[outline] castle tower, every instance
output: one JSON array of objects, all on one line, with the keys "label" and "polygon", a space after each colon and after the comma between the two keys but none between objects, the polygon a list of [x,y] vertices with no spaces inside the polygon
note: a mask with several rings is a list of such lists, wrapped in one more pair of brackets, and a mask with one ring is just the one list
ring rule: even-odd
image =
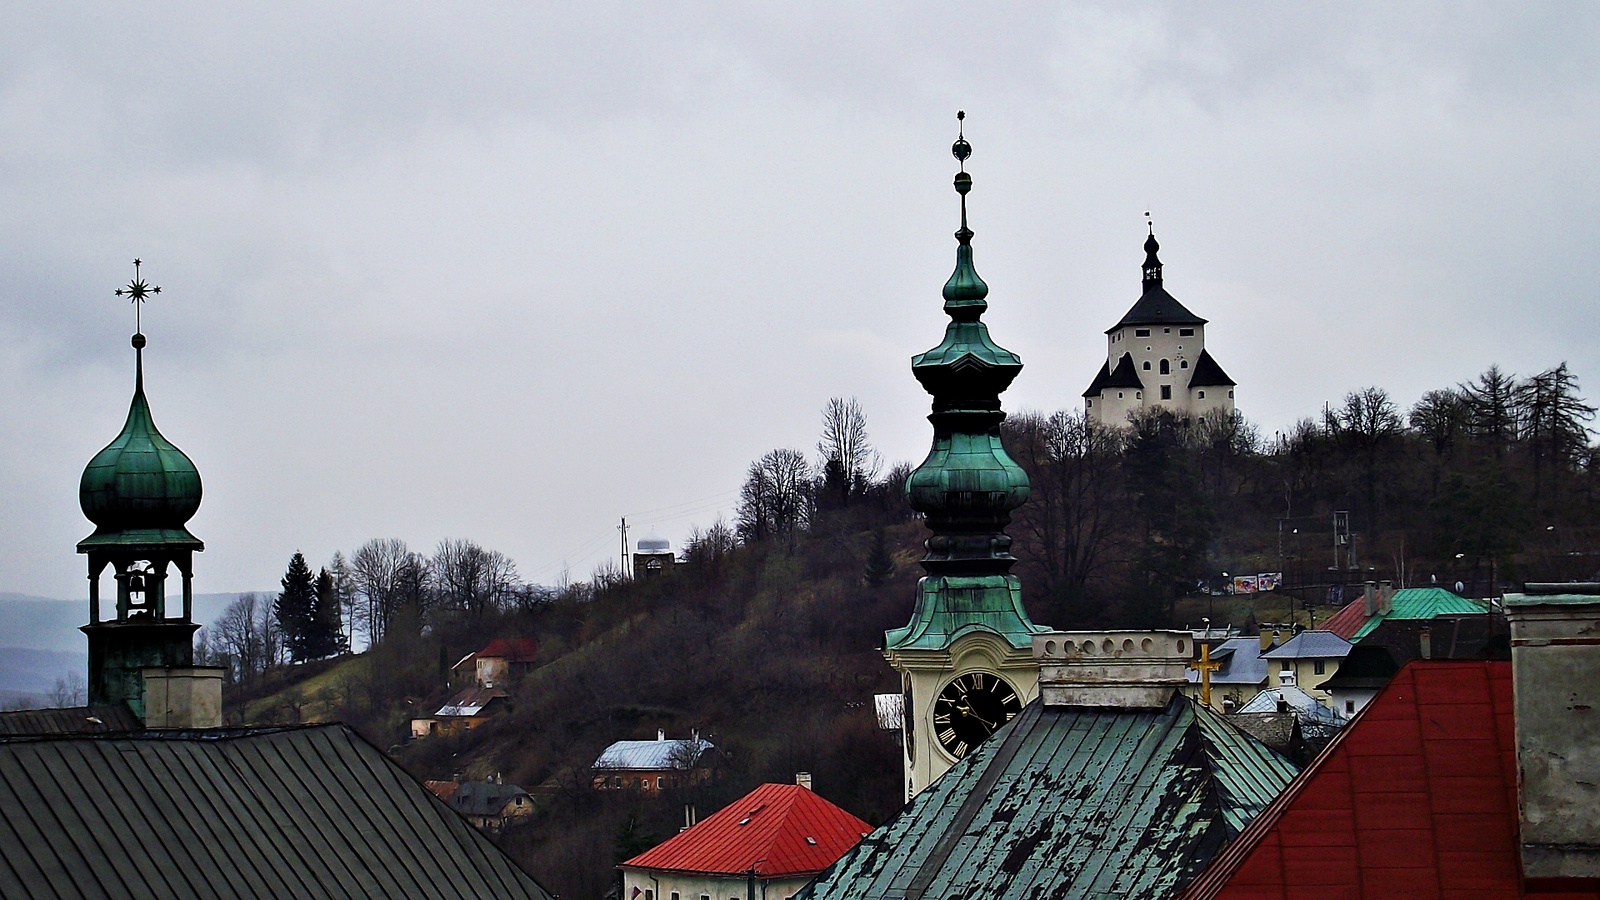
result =
[{"label": "castle tower", "polygon": [[[200,626],[193,622],[192,555],[204,545],[184,527],[201,503],[201,480],[194,463],[156,429],[144,391],[142,352],[148,341],[138,328],[131,341],[136,355],[135,388],[128,416],[120,434],[88,463],[80,482],[80,507],[97,529],[76,546],[88,558],[89,623],[81,628],[89,640],[88,700],[91,705],[125,704],[152,727],[210,724],[220,717],[220,707],[211,711],[211,692],[220,704],[220,670],[193,668],[193,636]],[[101,621],[100,580],[109,566],[116,585],[114,617]],[[136,305],[160,290],[141,280],[136,263],[136,278],[117,294],[129,296]],[[181,600],[176,609],[169,602],[168,579],[175,572],[181,578]],[[202,706],[198,720],[189,714],[195,701]],[[194,700],[195,678],[204,697]]]},{"label": "castle tower", "polygon": [[1051,630],[1031,623],[1022,604],[1019,578],[1008,573],[1015,561],[1005,529],[1012,511],[1028,498],[1028,477],[1001,446],[1000,425],[1005,417],[999,398],[1023,367],[1019,357],[994,343],[981,319],[989,289],[975,271],[965,203],[973,181],[963,167],[972,150],[962,135],[951,150],[962,165],[954,183],[963,207],[955,270],[943,289],[944,310],[951,319],[941,344],[913,358],[912,373],[932,397],[933,444],[929,456],[909,477],[906,488],[911,507],[925,514],[931,532],[911,622],[885,634],[885,657],[903,676],[906,798],[916,795],[1012,717],[1038,694],[1038,668],[1032,653],[1032,635]]},{"label": "castle tower", "polygon": [[1144,245],[1143,286],[1141,297],[1116,325],[1106,331],[1108,347],[1106,362],[1083,395],[1088,415],[1101,424],[1125,425],[1129,414],[1148,409],[1165,409],[1182,418],[1197,418],[1215,410],[1233,412],[1235,384],[1204,348],[1206,320],[1191,312],[1165,290],[1159,246],[1151,228]]}]

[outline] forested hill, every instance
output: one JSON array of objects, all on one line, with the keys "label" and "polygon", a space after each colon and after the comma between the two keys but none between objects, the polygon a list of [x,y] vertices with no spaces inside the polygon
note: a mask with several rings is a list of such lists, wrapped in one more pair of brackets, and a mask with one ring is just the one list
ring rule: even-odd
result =
[{"label": "forested hill", "polygon": [[[674,572],[633,582],[610,570],[559,591],[520,584],[509,559],[465,542],[448,542],[426,558],[396,540],[370,542],[309,585],[309,568],[291,567],[295,616],[373,638],[366,654],[289,662],[318,642],[290,640],[265,596],[246,611],[242,600],[207,639],[206,658],[229,667],[228,714],[235,723],[347,720],[421,778],[504,776],[541,798],[536,821],[500,839],[524,865],[564,898],[598,898],[611,882],[611,864],[675,833],[688,803],[705,815],[757,785],[811,771],[820,794],[877,824],[900,807],[900,764],[896,741],[876,726],[871,695],[900,688],[877,649],[885,629],[903,624],[910,614],[924,530],[902,499],[907,464],[879,475],[859,406],[836,400],[826,412],[820,465],[796,450],[775,450],[750,465],[736,522],[693,534]],[[1287,596],[1183,599],[1228,572],[1283,571],[1301,600],[1326,602],[1335,512],[1351,523],[1338,578],[1454,583],[1479,596],[1515,581],[1587,579],[1600,564],[1600,459],[1587,428],[1594,414],[1563,365],[1524,379],[1491,369],[1473,383],[1431,392],[1406,411],[1377,388],[1363,389],[1269,441],[1240,415],[1191,420],[1151,414],[1118,428],[1097,427],[1078,412],[1015,415],[1002,427],[1008,450],[1031,474],[1033,493],[1011,525],[1026,604],[1035,621],[1063,628],[1193,626],[1213,603],[1232,620],[1286,621]],[[511,689],[513,707],[491,724],[461,737],[404,742],[408,720],[444,702],[448,665],[496,637],[536,637],[540,665]],[[659,728],[678,738],[697,730],[723,750],[724,771],[710,784],[653,798],[590,790],[587,767],[612,740],[653,738]]]}]

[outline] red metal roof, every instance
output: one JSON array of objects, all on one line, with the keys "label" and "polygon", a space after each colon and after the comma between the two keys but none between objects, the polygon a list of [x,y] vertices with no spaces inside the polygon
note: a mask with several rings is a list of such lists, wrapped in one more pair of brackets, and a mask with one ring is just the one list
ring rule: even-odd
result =
[{"label": "red metal roof", "polygon": [[768,783],[758,786],[754,791],[656,847],[622,863],[622,867],[733,875],[747,874],[753,869],[758,877],[768,878],[813,875],[826,868],[858,843],[872,827],[803,786]]},{"label": "red metal roof", "polygon": [[504,658],[513,663],[531,663],[537,661],[538,643],[535,638],[519,638],[515,639],[497,638],[492,640],[475,655],[479,658]]},{"label": "red metal roof", "polygon": [[[1407,664],[1360,715],[1179,896],[1180,900],[1399,897],[1414,900],[1429,898],[1520,898],[1531,893],[1521,879],[1518,847],[1517,778],[1510,662],[1415,660]],[[1539,886],[1574,893],[1538,893],[1540,897],[1598,898],[1593,885],[1574,884]]]},{"label": "red metal roof", "polygon": [[1357,598],[1346,605],[1322,624],[1322,630],[1331,631],[1348,641],[1357,633],[1369,618],[1365,612],[1363,598]]}]

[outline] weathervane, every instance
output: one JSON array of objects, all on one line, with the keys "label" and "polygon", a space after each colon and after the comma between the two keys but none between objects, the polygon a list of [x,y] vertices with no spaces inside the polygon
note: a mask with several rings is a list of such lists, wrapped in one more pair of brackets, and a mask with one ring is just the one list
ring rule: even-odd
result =
[{"label": "weathervane", "polygon": [[972,178],[965,170],[965,161],[971,156],[972,146],[964,139],[964,110],[958,110],[958,140],[952,145],[951,152],[960,164],[960,170],[954,180],[955,189],[961,195],[961,228],[955,235],[960,243],[964,246],[968,245],[973,234],[967,224],[966,195],[971,190]]},{"label": "weathervane", "polygon": [[1153,237],[1153,220],[1150,211],[1146,210],[1144,216],[1147,221],[1147,227],[1149,231],[1149,235]]},{"label": "weathervane", "polygon": [[161,287],[150,285],[142,279],[140,272],[141,260],[136,258],[133,262],[135,266],[135,278],[125,287],[119,288],[114,292],[118,296],[128,296],[136,308],[136,334],[142,334],[142,303],[146,301],[149,295],[161,293]]}]

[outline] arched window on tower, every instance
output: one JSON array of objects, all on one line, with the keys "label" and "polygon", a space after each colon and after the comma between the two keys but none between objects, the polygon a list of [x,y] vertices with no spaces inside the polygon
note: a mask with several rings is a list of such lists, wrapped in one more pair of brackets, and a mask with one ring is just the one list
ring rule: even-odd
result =
[{"label": "arched window on tower", "polygon": [[1143,370],[1147,371],[1151,370],[1151,364],[1148,360],[1143,362]]},{"label": "arched window on tower", "polygon": [[1189,364],[1187,360],[1181,360],[1180,363],[1180,368],[1185,369],[1189,368]]},{"label": "arched window on tower", "polygon": [[1168,359],[1164,358],[1160,360],[1160,374],[1165,375],[1170,374],[1170,364]]}]

